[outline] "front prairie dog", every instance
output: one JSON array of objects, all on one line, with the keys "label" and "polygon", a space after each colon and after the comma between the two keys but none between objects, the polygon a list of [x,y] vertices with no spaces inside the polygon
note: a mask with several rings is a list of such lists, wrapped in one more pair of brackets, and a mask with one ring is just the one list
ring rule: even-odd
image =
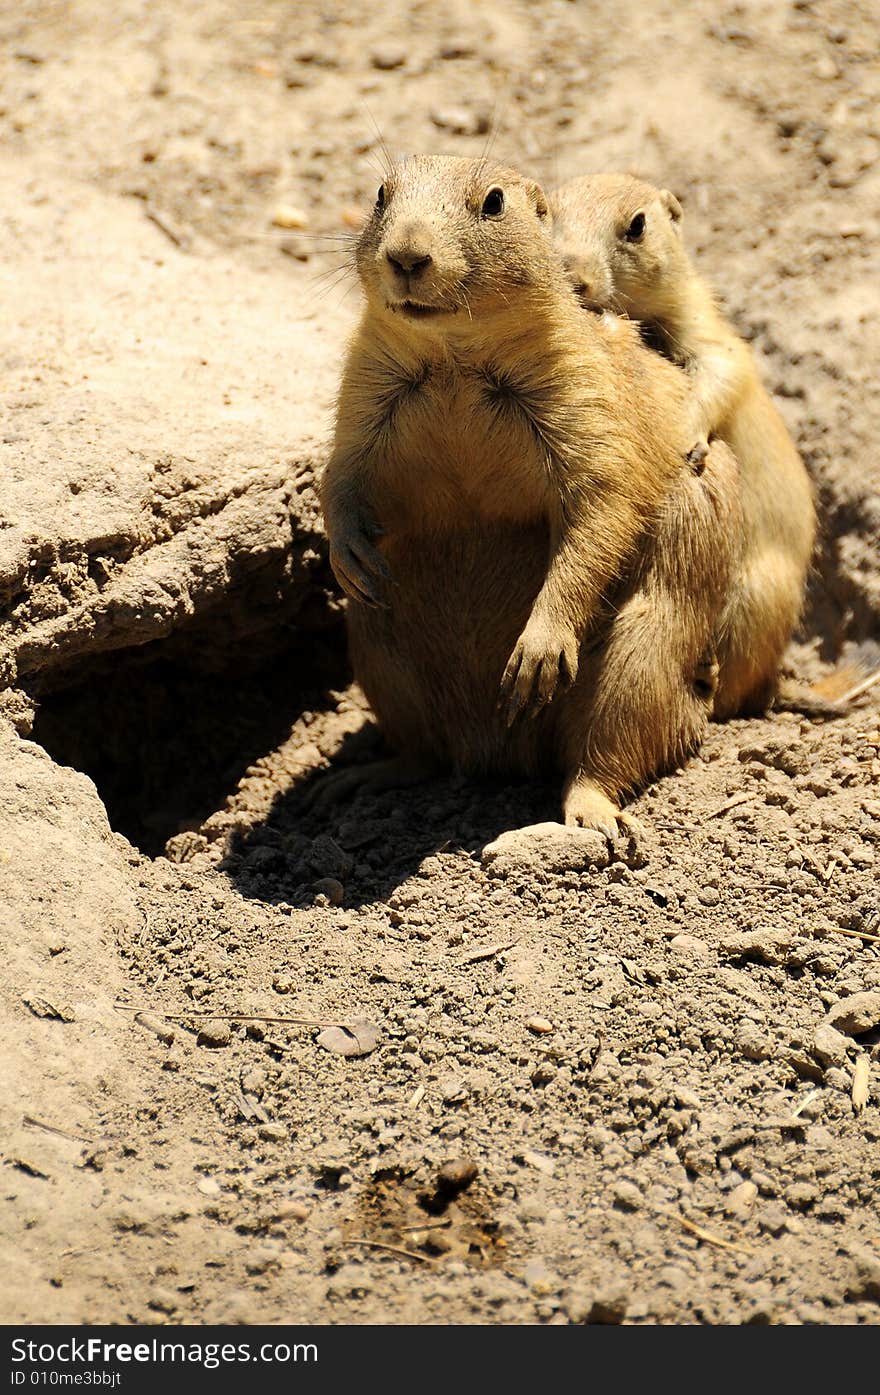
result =
[{"label": "front prairie dog", "polygon": [[[677,761],[700,739],[709,707],[700,667],[730,582],[738,504],[737,466],[728,452],[718,446],[681,525],[695,530],[699,570],[692,576],[669,556],[652,565],[650,536],[661,513],[682,503],[674,487],[690,476],[680,449],[687,433],[687,379],[643,346],[634,327],[613,329],[582,313],[553,246],[544,193],[531,180],[485,162],[427,156],[410,160],[390,172],[357,244],[356,263],[366,303],[346,360],[338,401],[335,444],[320,490],[334,571],[351,600],[347,616],[354,669],[399,760],[374,772],[373,783],[398,783],[410,772],[434,766],[540,774],[557,767],[565,776],[564,813],[566,823],[614,829],[621,796]],[[344,772],[336,790],[361,779],[358,771]]]},{"label": "front prairie dog", "polygon": [[715,708],[717,718],[765,708],[775,695],[780,660],[800,614],[816,528],[812,491],[808,476],[781,417],[759,379],[751,351],[725,321],[707,284],[695,273],[681,238],[682,209],[673,194],[619,173],[572,179],[551,196],[556,239],[575,291],[586,308],[616,311],[642,324],[656,348],[688,372],[692,386],[692,433],[695,442],[716,437],[728,443],[740,465],[744,535],[743,560],[719,632],[720,679]]}]

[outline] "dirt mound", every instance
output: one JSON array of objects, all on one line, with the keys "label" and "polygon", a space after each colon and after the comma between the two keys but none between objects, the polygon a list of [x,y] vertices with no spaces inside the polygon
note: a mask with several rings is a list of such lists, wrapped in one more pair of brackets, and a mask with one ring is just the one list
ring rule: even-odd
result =
[{"label": "dirt mound", "polygon": [[714,728],[700,756],[637,801],[644,840],[521,843],[513,830],[558,817],[556,789],[443,780],[316,814],[301,799],[314,771],[371,756],[377,739],[349,674],[313,496],[342,347],[357,299],[346,295],[347,238],[386,157],[369,112],[395,149],[495,154],[551,183],[582,171],[631,166],[683,198],[689,244],[755,351],[816,481],[823,531],[807,617],[790,665],[804,676],[880,634],[880,411],[868,372],[880,346],[878,302],[865,277],[879,234],[874,16],[843,4],[625,7],[611,27],[600,4],[394,5],[366,14],[346,1],[260,13],[236,0],[187,6],[33,6],[1,17],[6,418],[0,436],[0,738],[5,776],[0,823],[0,869],[9,961],[4,1026],[13,1054],[0,1092],[7,1184],[1,1246],[18,1282],[5,1296],[5,1320],[97,1322],[878,1322],[880,1291],[877,1142],[880,1138],[880,900],[880,712],[875,694],[837,721],[812,724],[790,714]]}]

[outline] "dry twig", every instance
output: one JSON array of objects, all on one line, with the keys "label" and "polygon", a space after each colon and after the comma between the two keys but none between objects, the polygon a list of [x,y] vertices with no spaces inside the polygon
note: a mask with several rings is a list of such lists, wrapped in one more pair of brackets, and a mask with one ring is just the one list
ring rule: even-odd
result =
[{"label": "dry twig", "polygon": [[842,704],[850,702],[861,696],[880,682],[880,667],[871,673],[840,697],[839,702]]},{"label": "dry twig", "polygon": [[147,208],[145,212],[147,219],[153,223],[178,249],[188,251],[188,241],[186,237],[178,232],[153,209]]},{"label": "dry twig", "polygon": [[868,933],[863,931],[840,927],[829,927],[829,933],[838,934],[844,936],[853,937],[865,941],[875,943],[880,943],[880,936]]},{"label": "dry twig", "polygon": [[[291,1016],[274,1016],[258,1015],[241,1012],[205,1011],[193,1011],[175,1014],[157,1010],[156,1014],[170,1021],[188,1021],[194,1019],[206,1019],[241,1022],[255,1022],[269,1024],[284,1024],[306,1026],[322,1029],[333,1026],[345,1025],[341,1019],[319,1019]],[[116,1002],[115,1007],[119,1010],[135,1013],[150,1013],[154,1010],[144,1006],[134,1006]]]},{"label": "dry twig", "polygon": [[338,1242],[343,1246],[360,1246],[375,1249],[422,1262],[430,1264],[432,1258],[414,1251],[382,1242],[360,1239],[351,1239]]},{"label": "dry twig", "polygon": [[735,808],[748,802],[753,802],[756,797],[755,795],[744,792],[732,797],[719,806],[709,811],[705,816],[707,818],[715,818]]},{"label": "dry twig", "polygon": [[670,1217],[685,1230],[704,1242],[726,1250],[744,1253],[752,1253],[751,1247],[728,1241],[688,1219],[679,1213],[671,1212]]},{"label": "dry twig", "polygon": [[514,947],[519,941],[515,939],[508,942],[499,943],[480,949],[472,951],[459,962],[461,967],[489,960],[501,953]]},{"label": "dry twig", "polygon": [[69,1131],[61,1127],[52,1125],[27,1114],[22,1117],[22,1123],[27,1126],[45,1131],[72,1141],[90,1144],[94,1141],[86,1137]]}]

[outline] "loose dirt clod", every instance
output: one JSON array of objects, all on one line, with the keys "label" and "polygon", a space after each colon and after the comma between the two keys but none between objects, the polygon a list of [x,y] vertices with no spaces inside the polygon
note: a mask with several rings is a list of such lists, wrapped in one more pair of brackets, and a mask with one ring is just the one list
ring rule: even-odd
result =
[{"label": "loose dirt clod", "polygon": [[165,1020],[152,1014],[139,1012],[133,1017],[136,1023],[157,1037],[166,1045],[172,1045],[175,1039],[174,1029],[169,1026]]},{"label": "loose dirt clod", "polygon": [[861,992],[844,998],[832,1006],[825,1019],[828,1025],[849,1036],[857,1036],[872,1030],[880,1024],[880,990]]},{"label": "loose dirt clod", "polygon": [[22,1000],[35,1017],[54,1019],[67,1023],[72,1023],[77,1019],[71,1007],[58,1005],[41,996],[30,995],[23,996]]},{"label": "loose dirt clod", "polygon": [[229,1045],[232,1035],[230,1026],[228,1021],[224,1019],[210,1019],[200,1026],[197,1036],[197,1045],[215,1048],[221,1048]]},{"label": "loose dirt clod", "polygon": [[436,1177],[436,1191],[438,1196],[450,1200],[469,1187],[474,1181],[478,1174],[478,1165],[471,1159],[464,1157],[446,1162],[439,1170]]},{"label": "loose dirt clod", "polygon": [[747,931],[726,938],[722,943],[721,948],[724,954],[731,958],[756,959],[771,965],[781,964],[785,962],[792,944],[792,934],[776,929],[761,929],[753,931]]},{"label": "loose dirt clod", "polygon": [[366,1055],[373,1051],[379,1043],[381,1033],[375,1025],[364,1019],[358,1019],[344,1024],[330,1026],[321,1031],[316,1039],[318,1044],[334,1054],[350,1057]]}]

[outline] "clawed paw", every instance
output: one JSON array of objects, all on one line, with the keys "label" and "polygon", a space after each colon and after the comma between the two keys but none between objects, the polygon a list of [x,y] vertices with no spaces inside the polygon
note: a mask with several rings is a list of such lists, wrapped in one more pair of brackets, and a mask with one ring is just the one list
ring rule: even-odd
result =
[{"label": "clawed paw", "polygon": [[516,644],[503,674],[498,704],[504,712],[509,727],[523,713],[534,716],[546,706],[558,692],[568,688],[576,679],[578,666],[578,640],[568,629],[553,628],[531,618]]},{"label": "clawed paw", "polygon": [[686,457],[687,462],[697,475],[702,474],[704,470],[709,448],[708,441],[704,436],[695,442],[688,451]]},{"label": "clawed paw", "polygon": [[566,795],[564,803],[564,821],[567,826],[593,829],[601,833],[613,843],[625,835],[637,843],[645,837],[646,830],[643,824],[631,814],[622,810],[597,788],[586,786],[575,786]]},{"label": "clawed paw", "polygon": [[383,595],[383,586],[392,580],[389,566],[375,544],[375,539],[381,535],[381,529],[364,517],[349,521],[341,528],[332,529],[330,533],[330,563],[339,585],[350,599],[375,607],[388,607]]}]

